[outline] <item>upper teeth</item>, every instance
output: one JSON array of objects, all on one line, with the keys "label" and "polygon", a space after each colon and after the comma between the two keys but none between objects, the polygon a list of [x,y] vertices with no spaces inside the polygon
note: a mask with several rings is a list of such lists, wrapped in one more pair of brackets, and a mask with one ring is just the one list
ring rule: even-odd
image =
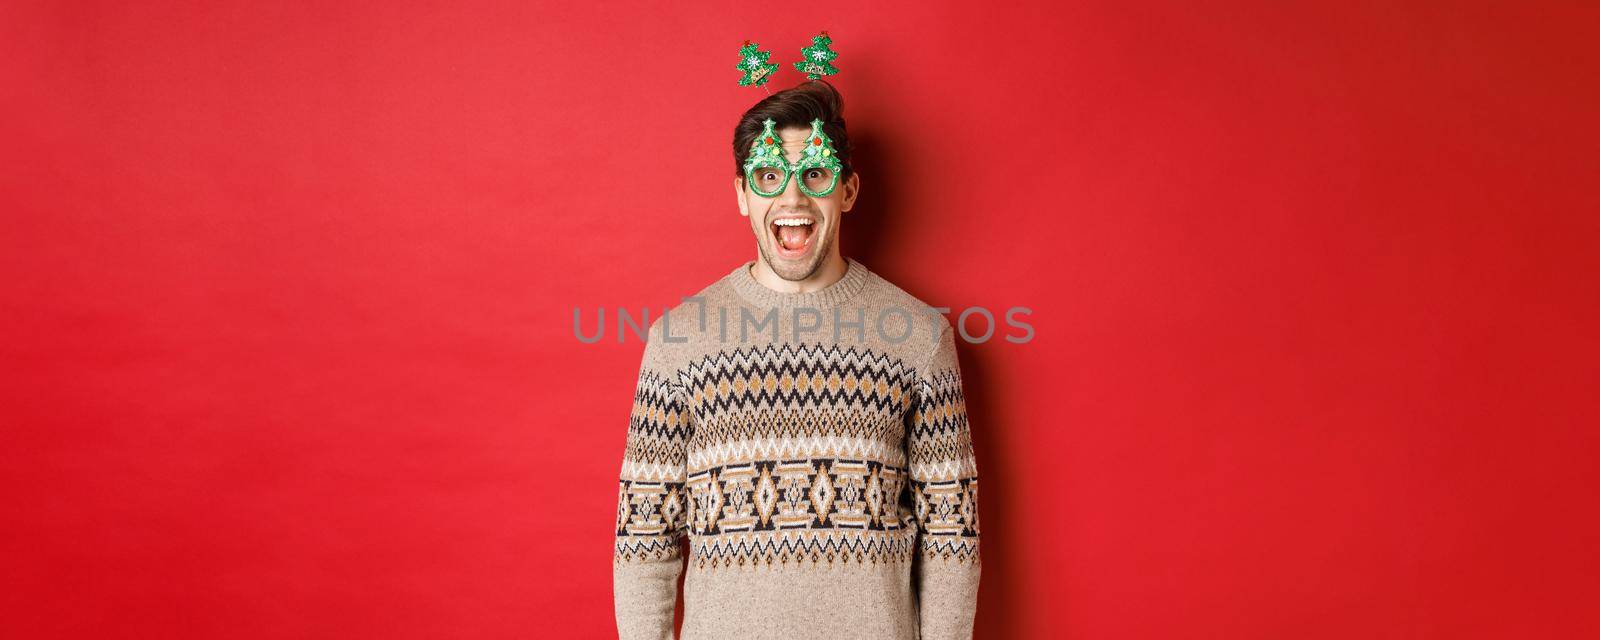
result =
[{"label": "upper teeth", "polygon": [[779,219],[773,223],[779,226],[803,226],[812,224],[811,221],[803,219]]}]

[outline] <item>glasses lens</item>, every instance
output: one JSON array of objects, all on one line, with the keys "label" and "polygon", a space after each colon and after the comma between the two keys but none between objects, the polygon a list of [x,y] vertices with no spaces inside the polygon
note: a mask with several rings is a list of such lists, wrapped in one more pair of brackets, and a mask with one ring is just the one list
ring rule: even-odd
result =
[{"label": "glasses lens", "polygon": [[805,189],[810,195],[819,196],[829,195],[836,184],[837,176],[831,169],[824,167],[810,167],[800,171],[800,178]]},{"label": "glasses lens", "polygon": [[760,195],[769,196],[776,195],[785,185],[786,172],[783,168],[763,166],[750,169],[748,173],[747,178],[753,190]]}]

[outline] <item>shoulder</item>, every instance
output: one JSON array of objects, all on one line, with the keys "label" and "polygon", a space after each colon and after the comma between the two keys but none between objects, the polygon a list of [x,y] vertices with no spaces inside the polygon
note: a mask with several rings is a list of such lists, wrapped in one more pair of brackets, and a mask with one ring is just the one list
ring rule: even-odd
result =
[{"label": "shoulder", "polygon": [[737,294],[733,290],[728,276],[724,275],[692,293],[680,296],[677,302],[670,305],[651,325],[650,334],[652,339],[661,336],[669,336],[673,337],[691,335],[699,332],[707,313],[714,313],[717,308],[732,305]]},{"label": "shoulder", "polygon": [[948,317],[948,308],[931,304],[878,274],[868,270],[868,281],[862,293],[854,302],[870,310],[872,328],[881,337],[906,334],[906,338],[893,347],[907,363],[920,370],[937,357],[939,351],[953,348],[951,338],[954,333],[953,325]]},{"label": "shoulder", "polygon": [[731,306],[734,293],[725,274],[693,292],[679,296],[677,301],[667,306],[659,316],[653,317],[646,335],[645,360],[657,368],[669,371],[679,369],[702,348],[709,331],[714,331],[716,309]]},{"label": "shoulder", "polygon": [[881,309],[883,313],[893,313],[900,311],[915,319],[915,326],[919,331],[936,335],[942,330],[950,330],[952,326],[946,315],[948,311],[948,307],[938,307],[910,293],[901,287],[876,273],[868,270],[868,278],[861,301],[865,305]]}]

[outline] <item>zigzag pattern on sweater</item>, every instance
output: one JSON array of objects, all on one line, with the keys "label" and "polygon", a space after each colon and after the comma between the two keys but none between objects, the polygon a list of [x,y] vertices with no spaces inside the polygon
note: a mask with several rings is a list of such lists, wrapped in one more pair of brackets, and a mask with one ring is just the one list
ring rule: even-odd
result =
[{"label": "zigzag pattern on sweater", "polygon": [[904,445],[905,422],[895,417],[864,413],[853,408],[791,408],[741,412],[717,417],[707,424],[696,424],[691,439],[688,460],[690,469],[708,469],[715,466],[765,460],[817,457],[823,458],[872,459],[894,466],[905,466],[906,451]]},{"label": "zigzag pattern on sweater", "polygon": [[651,370],[641,370],[635,389],[634,400],[630,413],[624,456],[624,465],[620,478],[637,480],[681,480],[681,470],[686,462],[685,444],[690,434],[690,424],[685,410],[684,393],[667,379]]},{"label": "zigzag pattern on sweater", "polygon": [[881,564],[911,561],[915,550],[914,537],[902,531],[856,532],[841,530],[796,530],[792,531],[749,532],[691,538],[690,563],[699,568],[734,567],[767,567],[792,563],[830,564],[835,563]]},{"label": "zigzag pattern on sweater", "polygon": [[910,419],[911,429],[908,452],[909,464],[914,479],[925,481],[938,481],[970,477],[977,474],[975,460],[971,454],[973,448],[964,396],[958,374],[951,371],[944,371],[920,382]]},{"label": "zigzag pattern on sweater", "polygon": [[661,561],[680,557],[681,553],[680,537],[653,536],[649,537],[616,537],[613,558],[615,562]]},{"label": "zigzag pattern on sweater", "polygon": [[680,382],[689,395],[697,423],[709,422],[724,413],[804,407],[843,407],[897,416],[906,409],[916,380],[915,371],[897,359],[866,349],[833,345],[802,345],[780,344],[721,351],[692,363],[680,375]]},{"label": "zigzag pattern on sweater", "polygon": [[920,538],[920,553],[925,561],[935,561],[948,563],[981,565],[978,539],[969,537],[929,536],[925,535]]}]

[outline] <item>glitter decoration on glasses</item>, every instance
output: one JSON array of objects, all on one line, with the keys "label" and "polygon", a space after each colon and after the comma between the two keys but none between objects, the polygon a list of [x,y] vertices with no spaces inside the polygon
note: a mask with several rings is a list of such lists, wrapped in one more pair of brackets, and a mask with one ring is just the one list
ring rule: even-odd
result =
[{"label": "glitter decoration on glasses", "polygon": [[842,168],[831,140],[824,131],[822,119],[814,119],[798,161],[791,164],[784,155],[781,139],[775,131],[775,121],[768,119],[763,121],[763,130],[754,140],[744,166],[746,182],[757,195],[768,198],[776,197],[785,191],[790,180],[797,177],[799,190],[807,196],[820,198],[829,196],[836,188]]}]

